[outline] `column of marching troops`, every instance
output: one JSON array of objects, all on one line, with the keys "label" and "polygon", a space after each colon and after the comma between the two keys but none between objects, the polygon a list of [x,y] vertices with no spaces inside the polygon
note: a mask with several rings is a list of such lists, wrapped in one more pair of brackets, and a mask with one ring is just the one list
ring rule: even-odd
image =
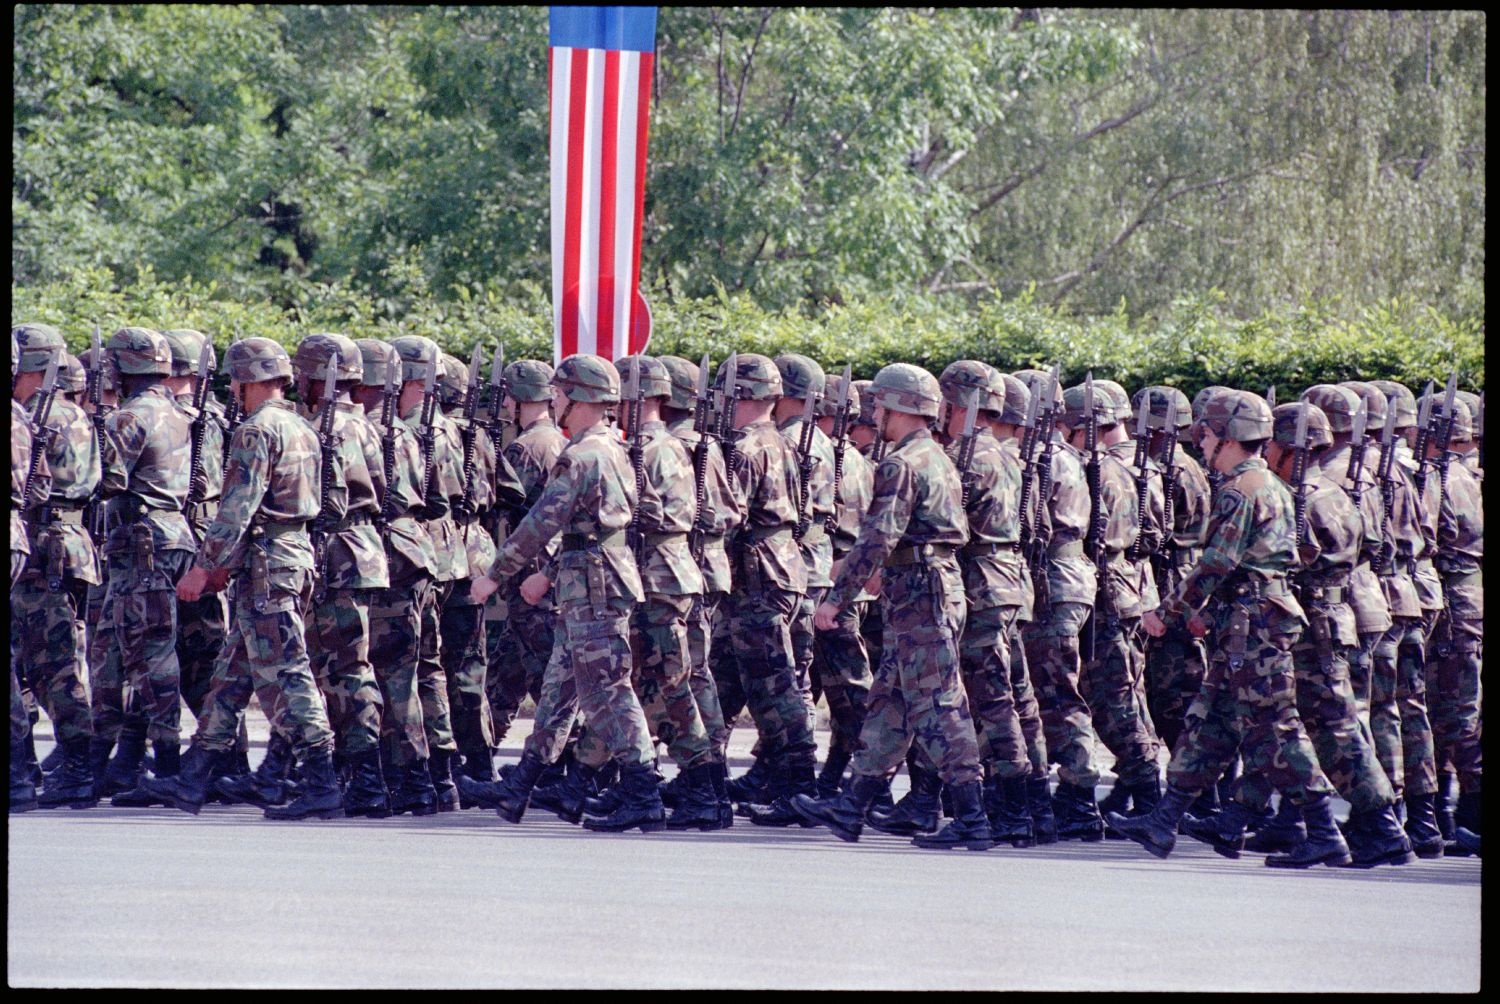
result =
[{"label": "column of marching troops", "polygon": [[[1421,396],[1390,380],[1316,385],[1292,403],[1216,386],[1189,400],[1166,385],[1128,394],[1108,379],[1060,388],[1055,368],[1005,374],[978,360],[953,363],[940,376],[896,362],[867,382],[829,376],[806,355],[733,354],[716,372],[677,357],[494,362],[486,382],[478,346],[467,367],[422,336],[383,341],[311,334],[290,355],[268,338],[237,339],[227,350],[228,406],[209,393],[213,346],[201,332],[124,327],[77,360],[49,325],[12,329],[11,809],[164,806],[197,814],[205,803],[256,804],[273,820],[491,809],[513,824],[532,806],[599,831],[818,825],[851,842],[868,826],[935,849],[1126,837],[1165,858],[1184,832],[1230,857],[1261,851],[1271,866],[1394,864],[1480,850],[1482,602],[1482,400],[1450,383]],[[753,767],[731,779],[725,766],[729,732],[747,709],[757,732]],[[493,757],[527,695],[536,713],[519,762],[495,772]],[[28,698],[46,710],[59,744],[45,775],[35,760]],[[244,713],[253,694],[272,725],[265,757],[250,769]],[[832,744],[818,769],[814,701],[827,704]],[[1113,754],[1116,783],[1100,800],[1099,742]],[[178,730],[184,701],[198,724],[185,751]],[[905,762],[911,790],[894,802],[890,779]],[[658,743],[678,768],[669,782],[657,770]],[[1334,793],[1352,807],[1345,821],[1333,818]]]}]

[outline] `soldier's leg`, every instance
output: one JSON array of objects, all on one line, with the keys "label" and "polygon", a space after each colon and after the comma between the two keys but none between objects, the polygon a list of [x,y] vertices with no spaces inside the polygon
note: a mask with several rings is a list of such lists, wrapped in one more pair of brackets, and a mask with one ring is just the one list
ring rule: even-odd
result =
[{"label": "soldier's leg", "polygon": [[1045,612],[1043,619],[1033,622],[1023,634],[1028,665],[1040,707],[1048,755],[1057,763],[1060,781],[1083,788],[1093,788],[1100,775],[1094,757],[1095,732],[1088,706],[1079,690],[1081,667],[1079,639],[1091,607],[1080,603],[1055,603]]},{"label": "soldier's leg", "polygon": [[1360,720],[1364,728],[1370,729],[1370,701],[1373,672],[1374,650],[1382,635],[1376,632],[1364,632],[1359,635],[1358,649],[1350,653],[1350,681],[1355,697]]},{"label": "soldier's leg", "polygon": [[113,603],[106,601],[107,586],[89,586],[87,602],[88,611],[88,674],[91,718],[96,747],[102,747],[105,753],[114,745],[123,724],[124,712],[123,674],[118,647],[114,644]]},{"label": "soldier's leg", "polygon": [[192,603],[178,601],[178,623],[177,650],[180,672],[180,687],[183,700],[195,717],[201,717],[209,690],[218,653],[224,643],[227,627],[223,596],[217,593],[207,593]]},{"label": "soldier's leg", "polygon": [[44,573],[28,570],[11,593],[11,662],[20,679],[26,679],[52,723],[58,745],[89,741],[93,734],[88,692],[85,682],[87,655],[83,615],[88,584],[67,576],[57,591],[50,590]]},{"label": "soldier's leg", "polygon": [[1332,794],[1333,789],[1318,763],[1318,758],[1296,709],[1296,686],[1290,650],[1295,638],[1290,636],[1270,635],[1253,623],[1242,664],[1229,666],[1228,684],[1240,709],[1241,755],[1245,769],[1234,799],[1257,814],[1268,809],[1272,792],[1279,792],[1299,806],[1321,796]]},{"label": "soldier's leg", "polygon": [[1233,693],[1227,682],[1228,665],[1222,652],[1217,652],[1207,668],[1203,684],[1184,716],[1184,726],[1168,767],[1167,778],[1170,785],[1182,791],[1193,794],[1209,790],[1217,783],[1237,754],[1240,743],[1239,721],[1240,715]]},{"label": "soldier's leg", "polygon": [[1399,626],[1394,624],[1376,642],[1372,649],[1372,673],[1370,687],[1370,729],[1375,755],[1398,799],[1404,789],[1404,760],[1401,741],[1401,717],[1396,698],[1399,653],[1396,633]]},{"label": "soldier's leg", "polygon": [[665,743],[674,762],[684,770],[709,762],[711,751],[709,739],[689,685],[690,659],[687,637],[687,624],[694,605],[694,597],[648,594],[646,601],[638,606],[633,614],[632,657],[636,672],[636,691],[652,733]]},{"label": "soldier's leg", "polygon": [[1295,674],[1295,706],[1312,743],[1322,770],[1336,791],[1358,812],[1378,811],[1397,800],[1392,786],[1359,726],[1355,701],[1348,675],[1349,646],[1298,643],[1292,651]]},{"label": "soldier's leg", "polygon": [[522,660],[521,647],[509,614],[515,603],[525,604],[523,600],[509,595],[501,600],[498,592],[494,601],[506,614],[494,619],[486,610],[486,698],[489,703],[497,748],[504,739],[517,715],[526,695],[526,667]]},{"label": "soldier's leg", "polygon": [[906,696],[906,722],[925,758],[933,765],[945,785],[961,785],[980,782],[979,752],[975,729],[961,678],[957,638],[948,643],[926,643],[907,647],[904,643],[897,645],[898,686]]},{"label": "soldier's leg", "polygon": [[524,752],[533,754],[546,764],[556,763],[562,756],[578,713],[577,686],[571,658],[569,634],[560,624],[554,635],[554,647],[544,673],[537,704],[533,729],[524,744]]},{"label": "soldier's leg", "polygon": [[790,629],[796,669],[796,683],[806,709],[810,730],[815,729],[816,715],[812,675],[816,644],[816,633],[813,622],[815,610],[826,590],[819,587],[813,587],[800,597],[790,621]]},{"label": "soldier's leg", "polygon": [[300,762],[333,754],[334,738],[323,697],[312,674],[305,641],[305,627],[302,611],[307,608],[312,589],[312,572],[300,570],[276,575],[281,581],[274,582],[263,610],[257,610],[249,601],[239,601],[236,613],[245,654],[256,689],[273,684],[280,694],[274,709],[265,709],[273,717],[272,726],[289,739]]},{"label": "soldier's leg", "polygon": [[1121,782],[1129,787],[1157,783],[1159,772],[1157,757],[1159,742],[1140,713],[1134,670],[1133,637],[1139,626],[1139,619],[1106,616],[1099,626],[1096,658],[1083,666],[1080,688],[1090,708],[1093,724],[1100,738],[1115,756],[1115,771]]},{"label": "soldier's leg", "polygon": [[814,665],[829,710],[831,734],[826,771],[830,785],[837,782],[856,750],[867,702],[868,692],[873,679],[865,641],[859,629],[870,601],[861,599],[840,610],[834,631],[816,631]]},{"label": "soldier's leg", "polygon": [[728,595],[715,607],[710,624],[708,659],[710,672],[718,698],[724,723],[724,730],[719,748],[720,756],[726,756],[728,738],[746,705],[745,687],[742,669],[735,655],[735,646],[729,634],[735,597]]},{"label": "soldier's leg", "polygon": [[815,748],[804,695],[797,685],[795,656],[789,623],[800,599],[797,594],[767,587],[758,592],[748,592],[734,596],[729,628],[735,658],[744,677],[745,696],[760,736],[762,756],[812,754]]},{"label": "soldier's leg", "polygon": [[1428,713],[1426,675],[1425,632],[1420,618],[1397,618],[1392,630],[1397,636],[1397,664],[1396,701],[1401,719],[1401,746],[1403,754],[1403,773],[1405,794],[1430,795],[1437,791],[1437,782],[1433,735]]},{"label": "soldier's leg", "polygon": [[485,678],[486,670],[483,607],[468,601],[471,580],[467,578],[456,582],[441,613],[442,661],[447,678],[448,696],[456,744],[466,760],[480,765],[489,763],[494,741],[494,730],[489,704],[485,695]]},{"label": "soldier's leg", "polygon": [[711,666],[713,624],[716,610],[722,598],[722,593],[697,596],[687,623],[687,636],[690,664],[689,686],[711,746],[714,761],[722,763],[729,736],[729,732]]},{"label": "soldier's leg", "polygon": [[1471,794],[1481,791],[1482,769],[1482,753],[1480,723],[1482,642],[1483,621],[1456,617],[1447,625],[1440,625],[1434,652],[1438,661],[1429,681],[1429,696],[1435,745],[1439,755],[1450,759],[1457,773],[1461,794]]},{"label": "soldier's leg", "polygon": [[123,653],[127,685],[135,694],[147,723],[147,737],[154,743],[178,745],[181,707],[180,674],[176,653],[177,607],[175,584],[192,562],[193,552],[169,549],[154,556],[148,582],[142,577],[127,591],[120,592],[115,626],[117,639]]},{"label": "soldier's leg", "polygon": [[1022,639],[1023,625],[1018,625],[1009,638],[1012,694],[1025,745],[1031,777],[1046,779],[1049,769],[1049,763],[1040,708],[1030,677],[1025,646]]},{"label": "soldier's leg", "polygon": [[652,763],[654,753],[646,718],[631,683],[631,663],[629,639],[631,603],[612,598],[604,611],[596,611],[590,604],[567,604],[560,610],[573,671],[579,708],[593,732],[604,742],[622,768],[646,766]]},{"label": "soldier's leg", "polygon": [[962,679],[977,736],[980,759],[991,775],[1002,779],[1023,778],[1031,774],[1025,744],[1011,686],[1010,643],[1017,612],[1015,607],[992,607],[969,612],[960,650]]},{"label": "soldier's leg", "polygon": [[895,649],[883,649],[881,662],[875,668],[860,737],[851,766],[854,775],[890,778],[905,760],[912,743],[912,734],[908,724],[906,698],[899,685],[899,667],[894,663]]},{"label": "soldier's leg", "polygon": [[419,653],[421,592],[430,588],[430,580],[420,579],[374,591],[369,609],[370,623],[369,647],[371,651],[380,654],[373,671],[383,700],[380,723],[382,758],[390,767],[408,767],[416,761],[428,761],[429,753],[416,684]]},{"label": "soldier's leg", "polygon": [[383,701],[370,656],[370,608],[372,589],[331,589],[322,604],[314,604],[308,636],[315,678],[324,697],[339,754],[348,763],[379,749]]},{"label": "soldier's leg", "polygon": [[452,728],[446,676],[441,658],[442,645],[440,619],[442,599],[452,587],[452,582],[431,584],[431,589],[424,591],[419,616],[420,631],[417,688],[430,752],[440,751],[451,754],[457,751]]}]

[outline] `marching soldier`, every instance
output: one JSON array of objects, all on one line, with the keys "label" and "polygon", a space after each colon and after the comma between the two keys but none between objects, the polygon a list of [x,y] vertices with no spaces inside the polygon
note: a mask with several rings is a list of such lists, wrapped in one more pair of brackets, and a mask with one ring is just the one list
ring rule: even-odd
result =
[{"label": "marching soldier", "polygon": [[[31,550],[27,530],[21,515],[27,494],[40,497],[45,493],[50,494],[50,475],[43,450],[33,454],[34,444],[30,417],[12,391],[11,410],[10,578],[12,595],[28,561]],[[35,788],[36,759],[32,740],[31,720],[23,699],[13,658],[10,669],[10,776],[9,813],[17,813],[38,809]],[[13,330],[11,361],[13,382],[18,373],[21,354],[16,334]]]}]

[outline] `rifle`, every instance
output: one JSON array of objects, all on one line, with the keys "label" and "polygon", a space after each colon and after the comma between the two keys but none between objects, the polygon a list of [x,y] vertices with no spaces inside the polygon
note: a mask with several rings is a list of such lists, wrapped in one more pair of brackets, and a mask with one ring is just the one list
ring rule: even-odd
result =
[{"label": "rifle", "polygon": [[436,356],[426,366],[419,416],[420,429],[418,433],[423,465],[421,495],[423,507],[428,509],[435,473],[435,437],[436,383],[439,360]]},{"label": "rifle", "polygon": [[1291,480],[1293,489],[1295,541],[1299,549],[1308,541],[1308,530],[1306,517],[1308,488],[1306,476],[1309,453],[1308,441],[1309,407],[1304,405],[1300,410],[1294,436],[1293,453],[1293,463]]},{"label": "rifle", "polygon": [[463,408],[464,423],[461,432],[463,452],[462,480],[463,494],[456,514],[462,522],[472,518],[476,509],[473,492],[476,462],[475,456],[477,433],[476,413],[480,394],[480,347],[477,343],[472,350],[469,371],[469,381]]},{"label": "rifle", "polygon": [[1449,379],[1444,398],[1441,414],[1436,422],[1437,430],[1438,455],[1435,460],[1439,476],[1438,514],[1441,519],[1443,501],[1448,495],[1449,463],[1453,454],[1450,449],[1455,416],[1457,379],[1458,375],[1456,369]]},{"label": "rifle", "polygon": [[707,528],[704,522],[706,503],[706,481],[710,442],[709,356],[705,352],[699,367],[699,377],[696,392],[693,428],[698,438],[695,444],[693,458],[695,503],[694,525],[690,537],[690,549],[695,561],[702,562],[704,539]]},{"label": "rifle", "polygon": [[961,484],[961,502],[964,510],[967,515],[971,493],[972,479],[970,471],[977,438],[976,428],[979,399],[979,391],[976,387],[972,392],[967,406],[963,428],[960,436],[956,462]]},{"label": "rifle", "polygon": [[1368,406],[1366,401],[1362,399],[1354,416],[1350,442],[1351,452],[1345,478],[1351,483],[1347,491],[1357,511],[1362,508],[1363,486],[1361,480],[1363,472],[1365,449],[1365,435],[1368,419]]},{"label": "rifle", "polygon": [[387,366],[388,374],[381,403],[380,420],[382,431],[381,445],[385,490],[382,496],[379,514],[379,524],[383,541],[388,542],[389,525],[396,516],[395,507],[396,483],[396,456],[395,415],[399,384],[397,377],[400,362],[394,362]]},{"label": "rifle", "polygon": [[1031,537],[1031,552],[1028,557],[1039,607],[1043,605],[1046,577],[1046,561],[1051,541],[1050,519],[1044,520],[1044,513],[1049,503],[1053,477],[1052,466],[1055,448],[1055,429],[1057,401],[1058,369],[1055,363],[1045,384],[1046,402],[1045,409],[1037,420],[1037,435],[1043,444],[1041,454],[1037,462],[1037,510],[1033,519],[1033,531]]},{"label": "rifle", "polygon": [[1275,385],[1271,385],[1268,389],[1265,398],[1269,407],[1274,411],[1276,404],[1276,390]]},{"label": "rifle", "polygon": [[1098,426],[1095,411],[1095,395],[1091,370],[1086,376],[1083,404],[1085,427],[1086,475],[1091,504],[1089,529],[1086,539],[1086,549],[1097,570],[1098,578],[1098,599],[1090,624],[1088,658],[1092,661],[1097,651],[1097,638],[1100,609],[1108,600],[1108,560],[1105,542],[1107,531],[1107,518],[1102,501],[1102,469],[1098,443]]},{"label": "rifle", "polygon": [[845,453],[848,442],[848,428],[850,419],[849,404],[849,395],[852,372],[852,365],[846,364],[841,383],[839,397],[835,409],[833,433],[834,449],[833,494],[833,510],[825,519],[825,532],[833,534],[837,528],[840,508],[842,504],[842,479]]},{"label": "rifle", "polygon": [[95,321],[92,338],[93,357],[86,384],[86,394],[91,407],[90,417],[101,464],[101,477],[86,505],[85,523],[93,540],[97,542],[102,540],[104,511],[102,503],[103,477],[103,466],[105,456],[107,411],[102,401],[103,382],[105,361],[102,348],[99,324]]},{"label": "rifle", "polygon": [[[242,420],[240,397],[231,391],[225,411],[225,429],[223,447],[224,452],[223,463],[227,468],[233,434]],[[239,323],[236,321],[234,338],[232,344],[241,341]]]},{"label": "rifle", "polygon": [[643,536],[639,527],[639,516],[642,505],[645,485],[644,458],[644,446],[640,430],[642,403],[640,380],[641,357],[630,358],[630,374],[625,393],[627,421],[629,426],[628,441],[628,452],[634,474],[636,493],[636,503],[633,507],[628,528],[628,536],[639,563],[643,555]]},{"label": "rifle", "polygon": [[816,464],[816,459],[811,451],[816,429],[815,420],[816,407],[820,396],[810,390],[805,402],[797,448],[799,459],[799,495],[797,512],[798,518],[794,531],[794,539],[801,541],[810,527],[810,479]]},{"label": "rifle", "polygon": [[1418,496],[1424,496],[1427,478],[1427,470],[1429,463],[1426,457],[1426,448],[1432,434],[1432,410],[1434,383],[1430,379],[1419,404],[1416,435],[1413,450],[1418,465],[1414,478]]},{"label": "rifle", "polygon": [[1172,582],[1176,567],[1175,512],[1175,494],[1177,483],[1177,469],[1175,459],[1178,437],[1176,400],[1169,395],[1163,429],[1164,437],[1162,456],[1164,507],[1163,521],[1164,525],[1163,548],[1159,553],[1164,564],[1163,579],[1168,585]]},{"label": "rifle", "polygon": [[207,493],[207,473],[204,466],[203,449],[207,426],[210,420],[206,407],[209,390],[211,347],[206,340],[200,352],[192,403],[195,415],[190,427],[190,468],[189,489],[182,508],[183,515],[190,515],[193,509],[204,501]]},{"label": "rifle", "polygon": [[488,430],[498,453],[502,439],[504,420],[501,415],[502,404],[509,391],[504,376],[504,345],[497,345],[493,358],[490,379],[489,410],[490,420],[488,424]]},{"label": "rifle", "polygon": [[1018,508],[1019,532],[1019,548],[1023,554],[1029,554],[1033,530],[1030,509],[1030,494],[1035,475],[1035,451],[1038,435],[1037,421],[1040,396],[1034,393],[1029,396],[1028,406],[1022,424],[1022,434],[1020,444],[1021,476],[1021,487]]},{"label": "rifle", "polygon": [[719,416],[720,429],[719,438],[724,448],[726,465],[729,471],[736,472],[740,464],[740,456],[733,437],[735,416],[737,408],[737,353],[731,353],[725,367],[726,371],[724,387],[722,392]]},{"label": "rifle", "polygon": [[[1136,468],[1138,535],[1130,550],[1130,558],[1136,561],[1149,554],[1146,545],[1146,530],[1149,511],[1149,393],[1143,393],[1138,411],[1134,463]],[[1274,386],[1268,394],[1268,400],[1274,400]]]},{"label": "rifle", "polygon": [[1394,556],[1395,547],[1394,540],[1393,513],[1397,482],[1393,475],[1395,455],[1394,445],[1395,439],[1396,399],[1392,396],[1387,398],[1387,415],[1381,438],[1381,446],[1377,467],[1377,481],[1381,487],[1383,508],[1382,547],[1375,563],[1375,571],[1382,574],[1389,569]]},{"label": "rifle", "polygon": [[337,464],[337,444],[334,436],[335,398],[337,371],[337,350],[333,351],[326,363],[326,376],[323,389],[322,410],[319,417],[318,436],[321,454],[320,483],[320,511],[312,522],[311,539],[318,579],[314,591],[314,600],[320,603],[326,598],[328,573],[329,537],[332,526],[337,522],[330,511],[330,497]]},{"label": "rifle", "polygon": [[57,390],[57,376],[61,353],[56,352],[48,363],[41,388],[36,397],[31,416],[33,439],[30,460],[21,493],[23,513],[44,501],[35,497],[37,489],[40,467],[56,431],[47,425]]}]

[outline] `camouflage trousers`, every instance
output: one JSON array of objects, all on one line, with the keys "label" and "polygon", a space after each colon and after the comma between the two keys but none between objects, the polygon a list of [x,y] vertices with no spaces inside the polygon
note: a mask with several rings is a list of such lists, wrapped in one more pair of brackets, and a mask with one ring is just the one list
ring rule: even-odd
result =
[{"label": "camouflage trousers", "polygon": [[829,587],[809,587],[808,591],[801,596],[789,624],[793,647],[797,686],[802,695],[809,719],[809,731],[816,731],[816,700],[821,688],[816,685],[813,674],[816,646],[815,611]]},{"label": "camouflage trousers", "polygon": [[1218,632],[1202,690],[1189,707],[1183,732],[1168,769],[1168,783],[1187,792],[1200,793],[1216,783],[1239,753],[1245,767],[1234,798],[1253,811],[1264,811],[1276,790],[1300,806],[1316,795],[1332,793],[1332,788],[1318,763],[1317,756],[1296,709],[1297,694],[1290,648],[1296,637],[1270,633],[1259,615],[1253,617],[1242,660],[1232,661],[1228,653],[1228,630]]},{"label": "camouflage trousers", "polygon": [[857,600],[839,611],[834,631],[816,631],[813,667],[813,675],[828,707],[831,732],[829,758],[836,760],[853,755],[857,748],[873,677],[868,649],[860,628],[871,605],[870,600]]},{"label": "camouflage trousers", "polygon": [[422,607],[432,603],[433,582],[429,576],[420,576],[384,589],[371,590],[369,609],[369,647],[374,656],[373,667],[383,706],[380,721],[380,738],[383,763],[394,766],[405,766],[429,759],[430,754],[417,687]]},{"label": "camouflage trousers", "polygon": [[374,589],[329,589],[322,602],[313,604],[308,620],[306,637],[311,669],[325,700],[330,725],[335,735],[337,756],[344,761],[350,761],[379,748],[382,725],[383,700],[371,659],[370,634],[370,606]]},{"label": "camouflage trousers", "polygon": [[909,747],[916,746],[920,755],[935,767],[944,784],[961,785],[981,780],[978,743],[961,674],[959,644],[966,624],[962,581],[954,561],[949,567],[913,565],[885,568],[881,601],[885,624],[890,632],[872,683],[868,706],[852,768],[856,775],[888,777],[905,761]]},{"label": "camouflage trousers", "polygon": [[[690,672],[686,625],[693,610],[695,597],[648,594],[645,602],[637,606],[632,616],[631,639],[634,690],[645,714],[652,735],[665,744],[674,762],[684,770],[711,762],[712,748],[689,683]],[[591,767],[601,766],[609,759],[610,751],[590,728],[579,740],[574,753],[579,762]]]},{"label": "camouflage trousers", "polygon": [[238,574],[232,584],[231,615],[225,644],[216,663],[204,719],[200,719],[193,744],[215,752],[233,749],[252,692],[256,695],[273,728],[290,741],[303,762],[311,754],[333,752],[334,741],[324,700],[314,679],[305,642],[303,612],[310,604],[314,576],[309,569],[275,571],[267,600],[259,611],[252,600],[248,571]]},{"label": "camouflage trousers", "polygon": [[500,744],[509,730],[525,697],[529,695],[535,703],[539,698],[542,678],[553,647],[556,612],[549,601],[535,607],[520,597],[518,588],[511,588],[506,600],[507,614],[506,619],[487,623],[487,653],[486,694],[490,708],[496,746]]},{"label": "camouflage trousers", "polygon": [[1350,678],[1362,727],[1369,733],[1371,710],[1370,706],[1371,690],[1374,668],[1374,653],[1383,633],[1371,632],[1361,632],[1358,647],[1349,652]]},{"label": "camouflage trousers", "polygon": [[1012,695],[1022,733],[1031,777],[1046,778],[1049,772],[1049,762],[1041,711],[1030,677],[1025,647],[1022,637],[1023,625],[1017,625],[1010,638],[1010,670]]},{"label": "camouflage trousers", "polygon": [[1447,612],[1440,615],[1432,634],[1432,649],[1428,664],[1428,699],[1437,760],[1450,760],[1457,772],[1462,792],[1475,792],[1481,790],[1482,762],[1480,707],[1482,700],[1482,620],[1450,616]]},{"label": "camouflage trousers", "polygon": [[27,570],[11,591],[10,640],[11,665],[18,681],[25,680],[51,719],[58,743],[93,736],[89,696],[85,681],[87,674],[87,649],[84,619],[88,584],[70,576],[63,579],[58,590],[50,590],[43,570]]},{"label": "camouflage trousers", "polygon": [[1081,664],[1079,639],[1092,610],[1087,603],[1059,602],[1049,605],[1042,618],[1032,622],[1022,632],[1028,667],[1040,707],[1048,756],[1058,765],[1059,780],[1073,785],[1092,788],[1099,782],[1099,772],[1095,759],[1094,745],[1097,740],[1089,707],[1080,691]]},{"label": "camouflage trousers", "polygon": [[486,627],[483,617],[483,606],[472,604],[468,595],[473,580],[465,578],[454,583],[440,614],[442,641],[441,661],[447,678],[447,694],[455,743],[467,760],[488,761],[495,746],[494,726],[486,690]]},{"label": "camouflage trousers", "polygon": [[[802,688],[797,677],[796,655],[790,627],[802,598],[799,594],[764,586],[760,591],[735,592],[728,597],[727,629],[745,700],[755,721],[759,735],[762,756],[812,754],[815,750],[810,693]],[[730,703],[723,703],[727,715]]]},{"label": "camouflage trousers", "polygon": [[21,687],[13,663],[10,672],[10,737],[13,744],[25,741],[31,732],[31,722],[21,695]]},{"label": "camouflage trousers", "polygon": [[687,623],[687,639],[690,665],[689,686],[711,747],[711,762],[722,762],[729,737],[729,732],[711,665],[713,629],[724,593],[713,593],[696,596]]},{"label": "camouflage trousers", "polygon": [[178,629],[176,647],[180,670],[181,697],[195,716],[200,716],[211,684],[214,665],[227,633],[227,621],[223,595],[209,592],[192,603],[178,601]]},{"label": "camouflage trousers", "polygon": [[581,713],[590,729],[623,767],[653,763],[654,751],[646,718],[631,683],[630,621],[633,603],[624,598],[609,598],[599,617],[589,601],[560,604],[554,647],[543,678],[533,731],[526,741],[525,750],[552,764],[563,754],[575,717]]},{"label": "camouflage trousers", "polygon": [[440,750],[452,753],[457,751],[450,713],[449,688],[442,658],[441,613],[443,602],[455,584],[451,581],[434,582],[432,590],[423,595],[419,612],[417,690],[429,751]]},{"label": "camouflage trousers", "polygon": [[1017,607],[990,607],[969,611],[960,646],[961,675],[976,729],[979,757],[990,775],[1005,779],[1028,777],[1032,772],[1012,684],[1012,640],[1016,632]]},{"label": "camouflage trousers", "polygon": [[[92,726],[95,735],[108,738],[112,744],[117,737],[124,719],[124,689],[117,662],[110,668],[108,656],[109,649],[114,645],[114,635],[104,618],[107,584],[88,586],[85,604],[85,618],[89,696]],[[107,678],[104,672],[108,667],[113,670]]]},{"label": "camouflage trousers", "polygon": [[724,725],[723,733],[716,746],[720,760],[725,758],[728,740],[746,705],[743,679],[730,637],[730,607],[733,600],[727,594],[712,610],[708,634],[709,642],[707,653],[709,669]]},{"label": "camouflage trousers", "polygon": [[155,742],[178,742],[181,707],[180,674],[176,651],[177,611],[175,584],[194,560],[191,551],[169,550],[152,554],[150,566],[142,568],[133,552],[108,557],[108,582],[104,605],[96,631],[103,637],[94,652],[100,659],[98,666],[91,664],[91,682],[97,674],[107,695],[120,694],[120,704],[96,709],[104,712],[102,721],[96,714],[94,723],[95,733],[112,741],[118,734],[126,712],[145,720],[148,738]]},{"label": "camouflage trousers", "polygon": [[1207,656],[1203,641],[1192,636],[1183,624],[1173,623],[1161,638],[1146,638],[1145,674],[1148,710],[1160,740],[1169,749],[1174,748],[1182,729],[1187,708],[1200,689],[1206,670]]},{"label": "camouflage trousers", "polygon": [[1352,686],[1349,680],[1349,646],[1338,645],[1329,640],[1316,641],[1306,637],[1292,648],[1297,710],[1314,748],[1320,766],[1335,790],[1358,812],[1376,811],[1394,803],[1396,796],[1391,784],[1378,762],[1373,748],[1360,728]]},{"label": "camouflage trousers", "polygon": [[[1390,762],[1381,761],[1399,798],[1405,792],[1428,794],[1436,792],[1436,773],[1433,736],[1427,708],[1426,681],[1425,629],[1421,617],[1395,617],[1393,625],[1383,636],[1376,650],[1376,672],[1372,680],[1372,730],[1378,756],[1384,748],[1393,751]],[[1383,665],[1394,666],[1395,676],[1388,680],[1380,670]]]},{"label": "camouflage trousers", "polygon": [[1095,658],[1083,664],[1079,687],[1089,706],[1096,733],[1115,758],[1114,770],[1118,778],[1128,785],[1157,783],[1160,776],[1158,756],[1161,745],[1147,710],[1144,682],[1144,649],[1139,618],[1108,615],[1100,619]]}]

